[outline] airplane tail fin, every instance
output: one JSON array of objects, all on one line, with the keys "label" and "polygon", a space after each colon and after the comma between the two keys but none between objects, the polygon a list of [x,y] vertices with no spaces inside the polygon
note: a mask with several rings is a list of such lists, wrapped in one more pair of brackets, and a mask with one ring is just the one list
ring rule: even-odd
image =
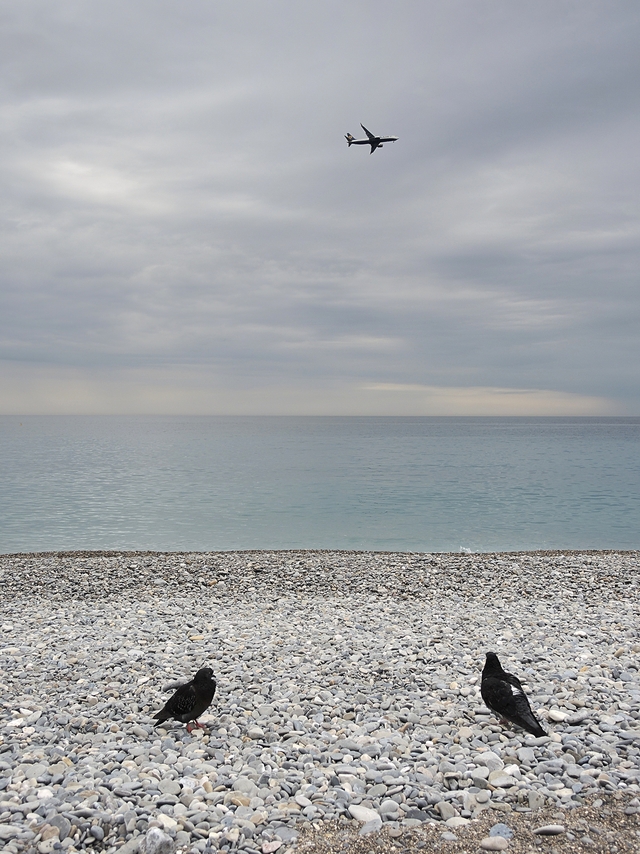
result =
[{"label": "airplane tail fin", "polygon": [[348,132],[345,136],[346,141],[347,139],[348,145],[350,147],[355,138],[349,133]]}]

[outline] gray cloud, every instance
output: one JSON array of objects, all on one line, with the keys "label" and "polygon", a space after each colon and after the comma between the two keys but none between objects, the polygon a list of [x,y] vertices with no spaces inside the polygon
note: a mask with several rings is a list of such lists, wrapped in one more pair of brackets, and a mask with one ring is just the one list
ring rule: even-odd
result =
[{"label": "gray cloud", "polygon": [[[352,3],[66,2],[25,1],[3,14],[0,162],[3,270],[0,281],[0,411],[135,411],[153,411],[294,411],[369,411],[504,411],[504,400],[519,401],[513,411],[638,412],[640,219],[638,205],[640,10],[633,2],[506,4],[502,2]],[[370,156],[365,148],[347,148],[342,134],[359,131],[359,123],[401,139]]]}]

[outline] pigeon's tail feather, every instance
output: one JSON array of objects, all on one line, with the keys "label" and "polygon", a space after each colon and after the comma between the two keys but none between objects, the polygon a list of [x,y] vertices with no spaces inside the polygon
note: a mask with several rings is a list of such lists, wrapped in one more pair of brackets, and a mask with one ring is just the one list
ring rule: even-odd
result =
[{"label": "pigeon's tail feather", "polygon": [[169,713],[168,715],[164,709],[156,713],[153,717],[160,723],[165,721],[170,717]]},{"label": "pigeon's tail feather", "polygon": [[529,702],[523,694],[519,694],[514,697],[517,713],[514,722],[533,735],[537,737],[546,736],[547,734],[541,726],[538,720],[531,709]]},{"label": "pigeon's tail feather", "polygon": [[547,735],[546,731],[543,729],[535,717],[532,715],[522,719],[522,724],[523,728],[533,735],[537,737],[542,737]]}]

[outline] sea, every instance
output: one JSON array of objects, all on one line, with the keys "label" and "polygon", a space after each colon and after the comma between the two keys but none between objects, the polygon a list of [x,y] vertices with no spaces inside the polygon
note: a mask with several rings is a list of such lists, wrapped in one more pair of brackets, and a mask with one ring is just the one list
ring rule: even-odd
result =
[{"label": "sea", "polygon": [[0,416],[0,553],[91,550],[189,551],[275,549],[324,549],[438,552],[482,552],[548,549],[640,549],[640,417],[344,417]]}]

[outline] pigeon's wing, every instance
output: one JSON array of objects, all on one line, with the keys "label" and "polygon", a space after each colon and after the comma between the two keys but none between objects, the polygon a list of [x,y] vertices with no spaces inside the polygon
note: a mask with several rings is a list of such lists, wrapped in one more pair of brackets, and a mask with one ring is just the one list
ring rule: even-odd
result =
[{"label": "pigeon's wing", "polygon": [[193,717],[197,719],[211,704],[215,691],[215,681],[211,685],[207,686],[206,690],[199,692],[197,699],[192,710]]},{"label": "pigeon's wing", "polygon": [[489,678],[485,680],[481,687],[481,694],[486,705],[496,714],[510,721],[537,736],[545,734],[531,709],[530,705],[519,680],[510,674],[505,674],[510,679]]},{"label": "pigeon's wing", "polygon": [[542,728],[532,712],[528,698],[525,693],[522,685],[519,679],[514,674],[504,673],[505,677],[510,684],[514,695],[514,700],[520,716],[531,726],[538,730]]},{"label": "pigeon's wing", "polygon": [[520,692],[524,694],[524,690],[522,685],[519,679],[514,675],[503,671],[503,677],[508,683],[516,688]]},{"label": "pigeon's wing", "polygon": [[162,711],[176,717],[191,713],[196,703],[197,695],[193,683],[189,683],[180,687],[168,701]]},{"label": "pigeon's wing", "polygon": [[516,703],[516,697],[521,695],[524,697],[522,689],[517,687],[502,679],[491,677],[483,680],[481,687],[481,694],[486,705],[494,712],[500,716],[509,719],[518,714],[518,709]]},{"label": "pigeon's wing", "polygon": [[536,718],[531,709],[529,701],[524,692],[520,692],[514,695],[514,701],[517,711],[517,717],[514,721],[531,733],[537,736],[546,735],[539,722]]}]

